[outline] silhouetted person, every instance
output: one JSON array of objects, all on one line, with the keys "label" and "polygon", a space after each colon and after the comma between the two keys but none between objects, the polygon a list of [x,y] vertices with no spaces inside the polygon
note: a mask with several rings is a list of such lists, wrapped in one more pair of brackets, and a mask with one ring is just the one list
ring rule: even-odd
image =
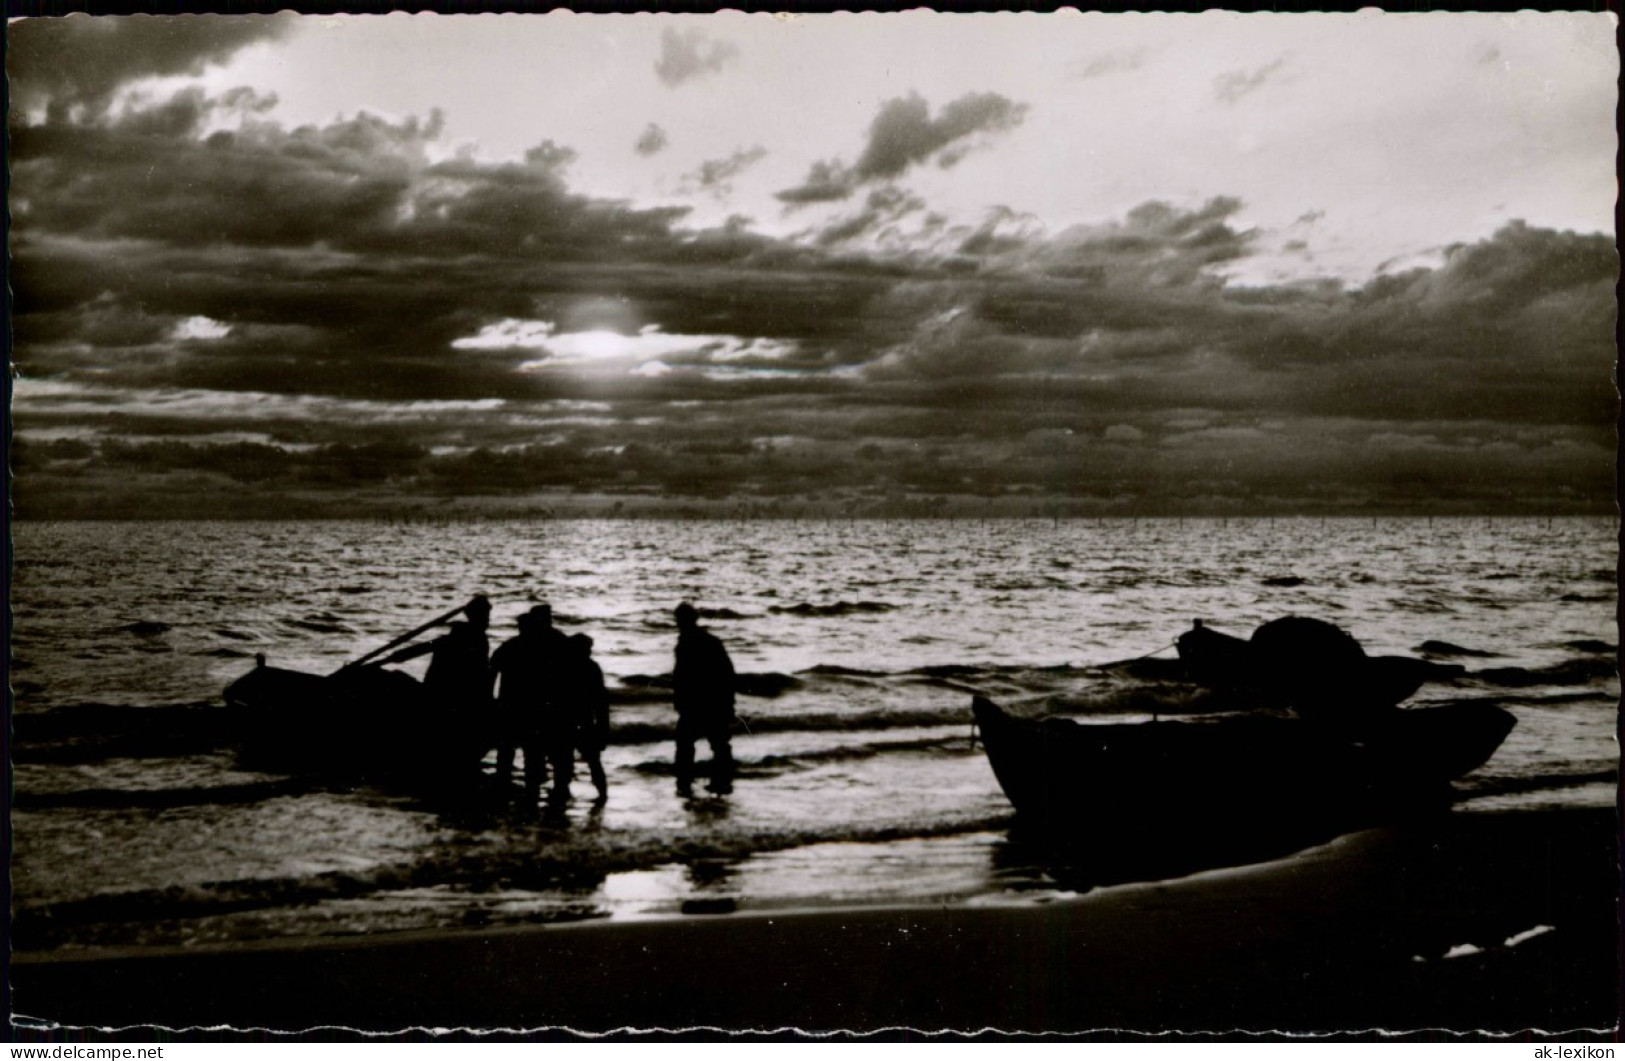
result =
[{"label": "silhouetted person", "polygon": [[726,649],[718,638],[698,625],[696,609],[686,602],[677,607],[674,614],[679,630],[674,669],[674,703],[678,715],[675,770],[679,794],[688,795],[692,789],[695,742],[704,737],[712,751],[712,776],[708,787],[715,792],[730,792],[734,767],[730,741],[731,726],[735,716],[735,671]]},{"label": "silhouetted person", "polygon": [[526,789],[533,803],[547,775],[547,754],[542,740],[544,717],[550,710],[563,657],[564,635],[552,626],[551,607],[545,604],[534,606],[518,618],[519,634],[500,645],[490,660],[490,681],[499,688],[496,704],[497,775],[505,783],[511,778],[516,747],[524,750]]},{"label": "silhouetted person", "polygon": [[608,697],[601,667],[591,658],[592,640],[586,633],[568,637],[564,661],[559,671],[558,705],[569,724],[568,742],[561,732],[549,750],[549,761],[555,775],[552,796],[556,799],[568,798],[575,751],[579,751],[589,770],[599,802],[607,798],[607,780],[601,761],[601,753],[607,742],[609,726]]},{"label": "silhouetted person", "polygon": [[463,610],[467,622],[452,621],[446,634],[432,640],[405,647],[382,659],[381,664],[400,663],[432,653],[423,684],[431,702],[444,716],[450,753],[459,767],[476,768],[490,746],[490,686],[487,672],[489,649],[487,634],[491,605],[485,596],[477,594]]}]

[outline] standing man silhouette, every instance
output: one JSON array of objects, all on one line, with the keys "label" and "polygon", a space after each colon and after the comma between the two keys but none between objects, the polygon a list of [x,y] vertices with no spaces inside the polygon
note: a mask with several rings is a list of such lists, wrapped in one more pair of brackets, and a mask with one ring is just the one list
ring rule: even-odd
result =
[{"label": "standing man silhouette", "polygon": [[548,755],[544,742],[549,714],[555,710],[560,669],[563,663],[565,636],[552,625],[551,606],[542,603],[531,608],[517,619],[519,634],[500,645],[490,659],[490,678],[498,687],[496,719],[497,775],[504,784],[511,778],[516,747],[524,749],[524,787],[533,806],[548,772]]},{"label": "standing man silhouette", "polygon": [[579,751],[589,770],[599,804],[607,799],[607,778],[600,758],[609,734],[608,698],[602,670],[592,657],[593,639],[582,632],[566,638],[558,686],[561,703],[555,706],[561,724],[550,737],[549,762],[554,774],[552,799],[568,800],[575,752]]},{"label": "standing man silhouette", "polygon": [[722,641],[698,624],[697,611],[685,601],[673,612],[679,630],[674,667],[674,705],[678,714],[675,765],[678,793],[691,795],[694,772],[694,752],[697,739],[705,738],[712,754],[710,790],[719,794],[731,791],[734,766],[729,733],[735,716],[735,670]]},{"label": "standing man silhouette", "polygon": [[432,654],[422,685],[437,709],[443,711],[449,747],[457,771],[477,772],[485,754],[492,745],[490,687],[487,671],[489,651],[487,632],[492,607],[485,595],[477,595],[462,609],[466,620],[451,622],[447,633],[435,639],[403,648],[382,659],[381,664],[393,664]]}]

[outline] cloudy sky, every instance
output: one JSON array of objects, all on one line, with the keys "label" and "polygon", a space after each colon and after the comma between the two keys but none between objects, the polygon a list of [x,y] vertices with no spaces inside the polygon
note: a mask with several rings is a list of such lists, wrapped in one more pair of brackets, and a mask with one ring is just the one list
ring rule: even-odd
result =
[{"label": "cloudy sky", "polygon": [[1614,28],[1610,15],[1514,15],[227,16],[31,19],[10,25],[16,507],[25,516],[341,514],[417,510],[568,511],[688,505],[763,510],[1251,514],[1611,511],[1614,476]]}]

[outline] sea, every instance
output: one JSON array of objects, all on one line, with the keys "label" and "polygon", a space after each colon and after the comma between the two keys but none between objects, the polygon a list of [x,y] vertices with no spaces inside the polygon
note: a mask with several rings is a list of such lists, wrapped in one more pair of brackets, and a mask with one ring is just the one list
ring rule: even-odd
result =
[{"label": "sea", "polygon": [[[608,919],[725,917],[739,912],[902,904],[964,905],[1048,903],[1091,887],[1029,855],[971,727],[971,696],[981,693],[1024,715],[1064,714],[1090,724],[1170,719],[1211,706],[1183,677],[1171,644],[1196,619],[1242,637],[1270,619],[1299,614],[1337,623],[1373,654],[1410,654],[1465,667],[1460,677],[1424,686],[1410,703],[1487,702],[1509,709],[1519,722],[1493,760],[1457,783],[1457,814],[1614,805],[1618,791],[1617,520],[1555,518],[388,522],[23,522],[12,525],[13,945],[20,953],[191,947]],[[513,634],[516,615],[544,600],[565,632],[589,632],[613,694],[608,801],[594,804],[583,767],[568,806],[528,807],[516,789],[449,805],[424,794],[246,768],[221,691],[265,654],[270,665],[326,673],[482,592],[493,600],[492,645]],[[744,685],[733,747],[741,769],[731,794],[679,796],[672,777],[672,607],[686,599],[728,647]]]}]

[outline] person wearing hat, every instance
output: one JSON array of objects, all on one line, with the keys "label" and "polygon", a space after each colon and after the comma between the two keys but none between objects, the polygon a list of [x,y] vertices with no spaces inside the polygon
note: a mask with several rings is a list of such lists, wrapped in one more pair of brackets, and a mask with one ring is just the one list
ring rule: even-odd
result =
[{"label": "person wearing hat", "polygon": [[476,770],[489,746],[490,685],[487,675],[489,644],[487,636],[491,606],[485,595],[477,595],[461,610],[466,620],[450,622],[446,633],[438,638],[405,647],[384,658],[382,664],[400,663],[428,654],[431,658],[423,683],[431,699],[443,712],[451,746],[459,769]]},{"label": "person wearing hat", "polygon": [[673,676],[673,698],[678,716],[676,737],[675,770],[678,792],[684,796],[692,793],[695,743],[703,737],[712,749],[712,770],[708,787],[719,794],[731,791],[734,767],[730,739],[735,713],[735,671],[723,642],[699,625],[697,611],[686,601],[675,609],[674,615],[679,631]]},{"label": "person wearing hat", "polygon": [[533,804],[548,773],[546,722],[553,709],[557,671],[563,659],[565,636],[553,626],[550,605],[540,603],[518,617],[519,634],[502,643],[491,657],[490,680],[497,687],[496,712],[497,775],[504,785],[511,779],[516,747],[524,750],[524,783],[529,798]]}]

